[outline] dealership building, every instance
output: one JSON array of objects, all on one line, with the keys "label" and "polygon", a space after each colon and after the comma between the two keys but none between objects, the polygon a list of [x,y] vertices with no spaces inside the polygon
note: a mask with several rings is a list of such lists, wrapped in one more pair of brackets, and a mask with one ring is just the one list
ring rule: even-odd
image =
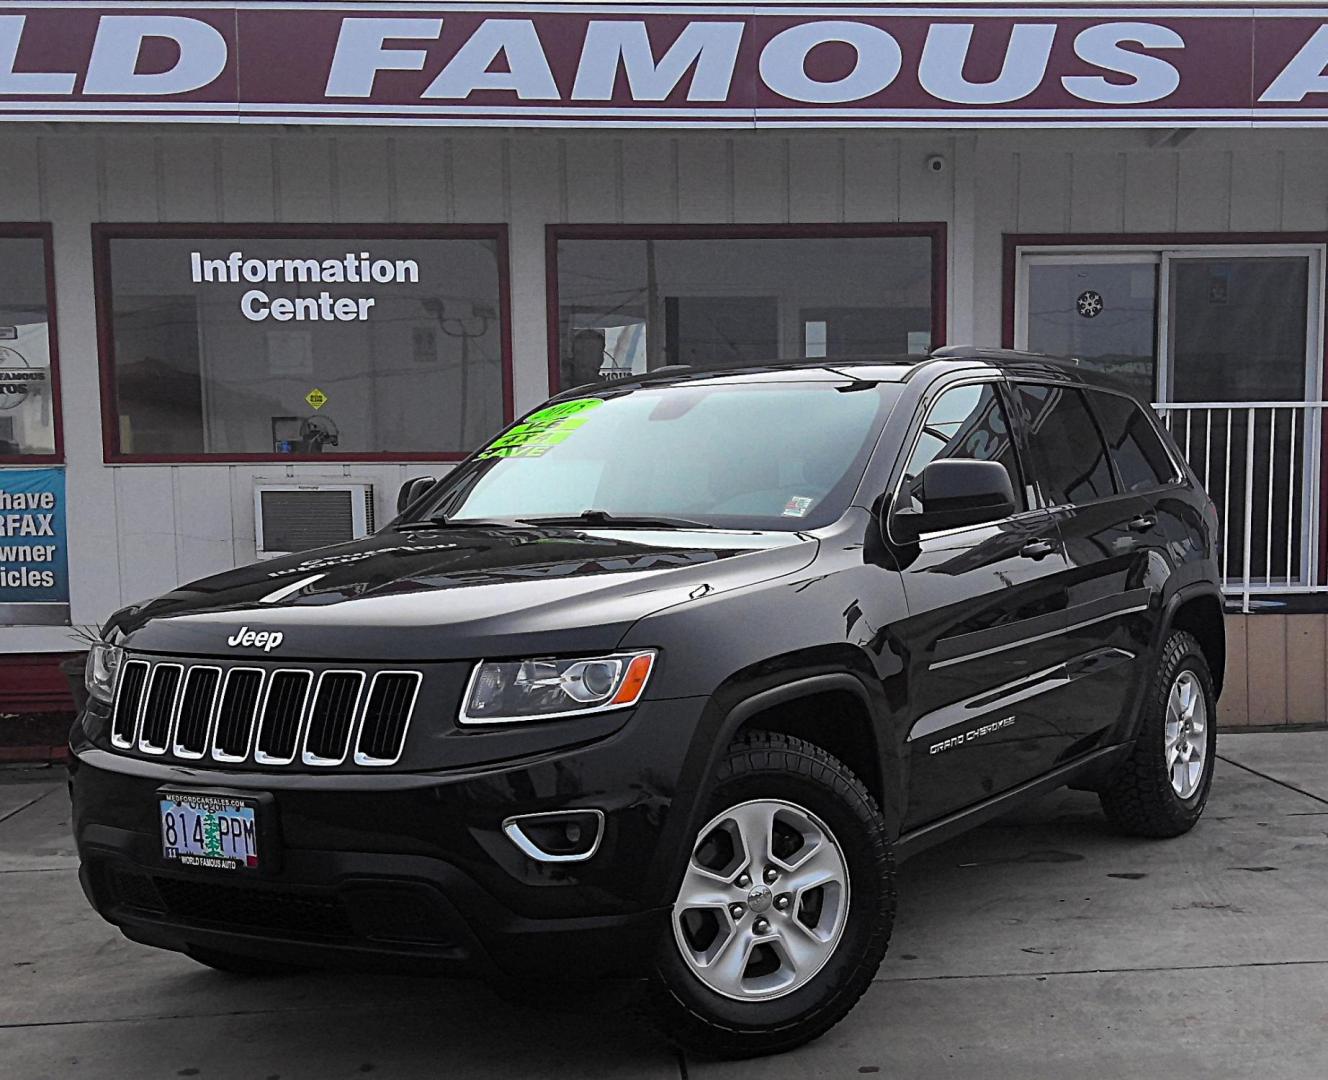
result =
[{"label": "dealership building", "polygon": [[1064,354],[1125,380],[1160,410],[1221,510],[1230,656],[1222,716],[1226,725],[1328,722],[1328,497],[1323,426],[1325,259],[1328,229],[1328,7],[1299,4],[1010,4],[112,3],[0,4],[0,714],[68,708],[58,662],[116,608],[257,558],[361,534],[391,518],[402,481],[444,472],[503,424],[563,388],[675,364],[726,366],[776,358],[919,353],[953,342]]}]

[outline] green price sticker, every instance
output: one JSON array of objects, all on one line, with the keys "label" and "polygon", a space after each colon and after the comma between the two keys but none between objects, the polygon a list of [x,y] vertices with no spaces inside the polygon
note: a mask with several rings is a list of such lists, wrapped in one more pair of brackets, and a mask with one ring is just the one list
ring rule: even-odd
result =
[{"label": "green price sticker", "polygon": [[543,456],[552,447],[564,442],[589,419],[589,413],[604,403],[602,399],[589,398],[568,401],[539,410],[489,444],[478,456],[481,460],[495,458],[530,458]]}]

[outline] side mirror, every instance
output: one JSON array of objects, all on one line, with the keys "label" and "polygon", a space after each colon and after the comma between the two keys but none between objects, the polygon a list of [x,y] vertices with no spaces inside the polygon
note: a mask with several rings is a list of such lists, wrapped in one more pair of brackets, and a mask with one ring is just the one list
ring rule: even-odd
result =
[{"label": "side mirror", "polygon": [[397,499],[397,513],[400,514],[437,482],[435,477],[429,476],[414,478],[406,481],[400,488]]},{"label": "side mirror", "polygon": [[1000,462],[969,459],[939,459],[928,464],[921,473],[915,490],[923,509],[900,508],[894,512],[893,535],[905,542],[913,542],[923,533],[996,521],[1013,514],[1017,508],[1010,475]]}]

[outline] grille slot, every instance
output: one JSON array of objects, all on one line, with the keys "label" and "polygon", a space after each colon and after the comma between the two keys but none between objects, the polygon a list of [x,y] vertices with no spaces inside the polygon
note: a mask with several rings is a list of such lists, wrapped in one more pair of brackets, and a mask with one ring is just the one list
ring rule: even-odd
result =
[{"label": "grille slot", "polygon": [[119,748],[127,749],[133,746],[142,697],[149,666],[145,661],[132,660],[125,662],[121,676],[112,722],[112,744]]},{"label": "grille slot", "polygon": [[361,671],[326,671],[320,678],[311,709],[302,758],[305,764],[327,766],[341,764],[346,758],[354,728],[354,721],[365,677]]},{"label": "grille slot", "polygon": [[252,732],[263,679],[263,671],[251,668],[234,668],[228,673],[222,693],[212,743],[212,755],[217,761],[242,762],[248,755]]},{"label": "grille slot", "polygon": [[158,663],[153,670],[146,697],[138,743],[139,749],[150,754],[164,754],[167,748],[176,699],[184,668],[178,664]]},{"label": "grille slot", "polygon": [[202,758],[206,750],[208,733],[217,692],[221,679],[221,670],[215,667],[197,666],[190,669],[183,689],[173,745],[173,753],[178,757],[194,759]]},{"label": "grille slot", "polygon": [[262,764],[288,764],[294,760],[298,747],[301,724],[312,676],[310,672],[298,670],[278,670],[269,680],[257,736],[254,754],[255,762]]},{"label": "grille slot", "polygon": [[381,766],[394,764],[401,756],[407,728],[420,682],[420,674],[407,672],[380,672],[374,675],[361,723],[355,756],[357,765]]}]

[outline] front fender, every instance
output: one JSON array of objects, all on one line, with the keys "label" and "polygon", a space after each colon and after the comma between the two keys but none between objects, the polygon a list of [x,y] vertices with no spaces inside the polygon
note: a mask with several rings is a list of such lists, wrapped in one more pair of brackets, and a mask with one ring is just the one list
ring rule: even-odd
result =
[{"label": "front fender", "polygon": [[867,657],[860,653],[852,660],[842,654],[847,651],[844,646],[815,651],[813,655],[769,661],[737,673],[725,680],[705,704],[683,764],[668,820],[661,836],[661,858],[657,864],[658,879],[649,893],[668,903],[690,856],[693,840],[705,820],[708,801],[721,763],[730,745],[746,723],[768,709],[804,698],[835,692],[851,694],[862,703],[873,725],[883,813],[890,837],[898,836],[903,809],[900,797],[903,762],[890,740],[885,737],[882,719],[887,713],[886,697]]}]

